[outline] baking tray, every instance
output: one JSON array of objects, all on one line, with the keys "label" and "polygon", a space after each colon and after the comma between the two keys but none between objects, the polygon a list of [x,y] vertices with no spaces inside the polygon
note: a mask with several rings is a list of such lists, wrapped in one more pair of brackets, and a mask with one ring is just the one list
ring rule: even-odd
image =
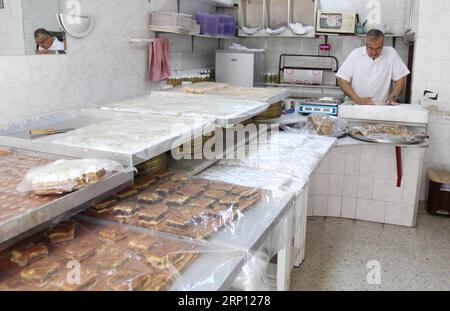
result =
[{"label": "baking tray", "polygon": [[269,108],[268,104],[263,102],[251,100],[209,95],[196,95],[179,92],[155,92],[148,96],[140,97],[110,105],[102,108],[108,110],[123,111],[128,112],[157,114],[171,116],[177,116],[215,119],[216,125],[220,127],[228,127],[249,119],[263,112]]},{"label": "baking tray", "polygon": [[369,137],[364,135],[358,134],[353,134],[350,130],[347,134],[351,136],[353,138],[361,141],[375,143],[379,143],[395,145],[416,145],[424,143],[424,139],[427,138],[425,135],[418,135],[407,138],[403,137],[396,138],[392,137],[391,138],[385,137],[387,138],[377,137]]},{"label": "baking tray", "polygon": [[[269,104],[273,104],[277,103],[290,96],[291,96],[291,90],[284,88],[279,88],[273,87],[275,88],[269,88],[274,91],[274,94],[270,96],[258,95],[253,96],[241,95],[233,95],[227,88],[214,91],[210,91],[205,94],[195,94],[195,96],[205,96],[205,95],[221,97],[226,98],[230,98],[246,100],[251,100],[264,102]],[[181,93],[188,94],[183,91],[183,88],[176,88],[169,91],[162,91],[162,93]],[[231,88],[235,88],[240,89],[240,87],[229,86]],[[253,88],[242,88],[245,89],[251,89]],[[259,88],[254,88],[255,89]]]},{"label": "baking tray", "polygon": [[[0,131],[0,145],[20,148],[35,151],[79,158],[99,158],[115,160],[126,166],[135,166],[172,149],[174,145],[183,144],[214,129],[214,120],[206,118],[193,118],[111,111],[99,109],[88,109],[50,115],[36,120],[32,120]],[[73,128],[77,130],[71,132],[31,139],[28,133],[29,129],[40,129],[42,128]]]},{"label": "baking tray", "polygon": [[[133,171],[115,173],[107,176],[96,183],[69,194],[42,198],[29,194],[23,195],[15,190],[16,186],[12,184],[10,189],[0,189],[4,203],[13,196],[19,199],[35,201],[43,200],[30,207],[26,207],[18,206],[17,211],[0,220],[0,249],[4,249],[9,245],[49,226],[59,219],[63,219],[71,216],[90,206],[90,202],[98,198],[120,190],[132,184],[133,176]],[[23,160],[14,166],[14,161],[5,161],[1,162],[3,169],[5,174],[17,174],[17,181],[30,169],[32,168],[34,164],[28,166],[24,163],[33,163],[32,161],[25,162],[24,157],[32,157],[38,159],[42,159],[41,165],[48,161],[49,163],[62,158],[52,155],[14,149],[15,157]],[[3,208],[11,209],[11,206],[5,205]],[[39,165],[38,160],[35,164]]]}]

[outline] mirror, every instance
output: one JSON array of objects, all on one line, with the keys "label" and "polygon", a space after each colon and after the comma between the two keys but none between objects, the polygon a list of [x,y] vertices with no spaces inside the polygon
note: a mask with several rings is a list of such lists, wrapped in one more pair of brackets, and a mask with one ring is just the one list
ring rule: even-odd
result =
[{"label": "mirror", "polygon": [[60,0],[0,0],[0,55],[23,55],[46,54],[65,54],[67,49],[66,35],[58,23],[57,15],[60,11]]}]

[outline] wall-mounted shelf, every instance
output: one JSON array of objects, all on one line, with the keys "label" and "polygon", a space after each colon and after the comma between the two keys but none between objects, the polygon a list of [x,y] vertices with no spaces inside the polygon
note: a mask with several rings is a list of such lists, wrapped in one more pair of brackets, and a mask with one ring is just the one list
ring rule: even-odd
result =
[{"label": "wall-mounted shelf", "polygon": [[200,37],[216,39],[234,39],[237,37],[231,36],[219,36],[203,35],[201,34],[184,32],[170,31],[166,29],[163,29],[151,27],[148,29],[153,32],[162,33],[174,34],[190,36],[195,37]]},{"label": "wall-mounted shelf", "polygon": [[281,34],[275,35],[271,35],[267,33],[265,29],[261,29],[256,33],[252,35],[249,35],[242,31],[242,29],[239,29],[238,34],[239,37],[252,38],[250,37],[269,38],[315,38],[316,36],[315,32],[313,31],[303,35],[299,35],[294,33],[289,29],[287,29],[283,32]]}]

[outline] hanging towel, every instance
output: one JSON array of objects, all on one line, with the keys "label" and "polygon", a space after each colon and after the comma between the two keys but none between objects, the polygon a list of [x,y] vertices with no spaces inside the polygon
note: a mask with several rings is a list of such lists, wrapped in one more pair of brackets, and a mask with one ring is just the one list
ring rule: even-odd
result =
[{"label": "hanging towel", "polygon": [[159,81],[163,80],[168,79],[170,75],[169,56],[169,49],[170,43],[168,39],[155,39],[149,46],[149,69],[148,76],[150,80],[155,81]]}]

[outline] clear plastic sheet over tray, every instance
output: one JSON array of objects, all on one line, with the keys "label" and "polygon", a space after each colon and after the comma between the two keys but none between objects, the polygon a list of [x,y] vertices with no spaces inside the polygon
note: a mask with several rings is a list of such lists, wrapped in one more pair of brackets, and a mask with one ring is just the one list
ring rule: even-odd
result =
[{"label": "clear plastic sheet over tray", "polygon": [[[84,214],[88,216],[112,222],[118,222],[132,226],[146,228],[150,230],[192,239],[205,240],[211,240],[219,233],[225,231],[232,236],[249,213],[253,210],[269,211],[274,202],[274,198],[270,192],[254,187],[246,187],[228,183],[211,181],[200,178],[190,178],[186,173],[178,171],[170,171],[155,175],[140,176],[136,181],[134,186],[127,189],[106,201],[97,203]],[[261,213],[261,218],[265,217],[265,213]],[[247,230],[253,230],[249,226]]]},{"label": "clear plastic sheet over tray", "polygon": [[[94,124],[80,128],[74,131],[52,137],[48,137],[40,139],[41,142],[49,142],[68,146],[108,152],[126,154],[141,159],[140,162],[148,160],[177,146],[189,141],[195,137],[200,136],[204,133],[211,131],[214,127],[214,119],[180,117],[157,115],[142,115],[135,113],[131,113],[107,111],[102,111],[107,116],[114,116],[115,119]],[[103,113],[101,111],[95,111],[95,115]],[[89,114],[89,110],[85,113]]]},{"label": "clear plastic sheet over tray", "polygon": [[[161,237],[145,232],[137,232],[121,225],[104,225],[93,222],[83,222],[73,219],[38,234],[26,241],[14,246],[0,254],[0,290],[7,291],[150,291],[169,290],[173,285],[177,290],[218,289],[245,256],[242,252],[223,248],[216,248],[200,243],[194,243],[173,238]],[[195,271],[196,260],[201,265],[204,271]]]},{"label": "clear plastic sheet over tray", "polygon": [[155,92],[148,96],[142,97],[113,104],[101,109],[141,113],[148,113],[172,116],[211,118],[215,119],[217,125],[221,126],[232,125],[251,118],[267,109],[269,105],[263,102],[249,100],[207,95],[199,96],[190,94],[171,92]]},{"label": "clear plastic sheet over tray", "polygon": [[248,99],[266,102],[272,104],[282,100],[290,95],[290,90],[281,88],[257,88],[253,87],[251,88],[232,86],[227,84],[221,83],[205,82],[201,82],[186,87],[182,89],[183,92],[193,94],[205,94],[231,97],[238,98]]},{"label": "clear plastic sheet over tray", "polygon": [[297,133],[307,135],[316,135],[334,137],[339,138],[343,136],[347,133],[348,122],[341,118],[319,113],[311,114],[306,118],[306,123],[300,123],[292,125],[283,125],[282,129],[288,132]]},{"label": "clear plastic sheet over tray", "polygon": [[17,187],[18,191],[24,193],[29,192],[40,195],[59,194],[68,193],[82,188],[86,186],[97,182],[104,177],[109,175],[114,172],[119,172],[124,171],[124,167],[120,164],[114,161],[102,159],[88,159],[68,160],[62,159],[44,166],[35,167],[29,170],[22,181]]}]

